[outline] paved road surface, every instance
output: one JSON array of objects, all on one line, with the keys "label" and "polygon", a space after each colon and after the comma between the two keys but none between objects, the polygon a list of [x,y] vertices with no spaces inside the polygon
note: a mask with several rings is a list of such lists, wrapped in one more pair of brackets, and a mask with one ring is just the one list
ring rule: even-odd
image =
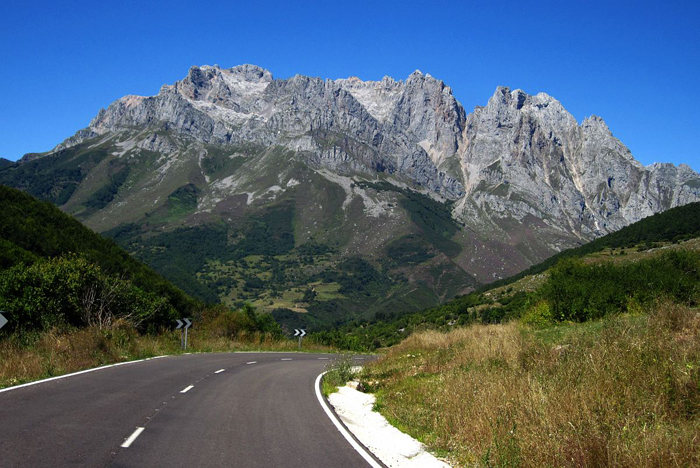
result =
[{"label": "paved road surface", "polygon": [[[339,433],[320,406],[314,391],[314,381],[328,362],[329,355],[288,353],[232,353],[228,354],[202,354],[168,357],[104,369],[0,393],[0,466],[21,468],[44,467],[245,467],[336,468],[369,466]],[[138,428],[144,428],[128,447],[121,447]]]}]

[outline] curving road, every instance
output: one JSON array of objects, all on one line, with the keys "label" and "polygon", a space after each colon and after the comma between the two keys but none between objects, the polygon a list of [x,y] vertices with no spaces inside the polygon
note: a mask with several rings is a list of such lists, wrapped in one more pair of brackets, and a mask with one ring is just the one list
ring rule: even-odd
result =
[{"label": "curving road", "polygon": [[295,468],[332,467],[337,468],[370,466],[336,429],[317,400],[314,386],[316,378],[324,369],[332,355],[288,353],[229,353],[174,356],[127,364],[41,383],[0,393],[0,467],[202,467],[286,467]]}]

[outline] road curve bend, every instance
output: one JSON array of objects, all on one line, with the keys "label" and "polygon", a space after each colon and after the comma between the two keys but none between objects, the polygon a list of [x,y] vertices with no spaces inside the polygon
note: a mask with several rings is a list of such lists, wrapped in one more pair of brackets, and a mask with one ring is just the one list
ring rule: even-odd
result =
[{"label": "road curve bend", "polygon": [[315,390],[316,377],[325,369],[331,355],[293,353],[214,353],[174,356],[117,366],[45,382],[0,393],[0,420],[3,430],[0,436],[0,467],[154,467],[243,467],[338,468],[371,466],[337,429],[318,401]]}]

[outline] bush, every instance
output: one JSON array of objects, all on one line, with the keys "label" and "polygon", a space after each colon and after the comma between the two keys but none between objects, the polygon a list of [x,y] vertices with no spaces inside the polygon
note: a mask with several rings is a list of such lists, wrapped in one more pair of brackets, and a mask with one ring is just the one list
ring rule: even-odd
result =
[{"label": "bush", "polygon": [[16,331],[45,330],[52,327],[83,326],[109,327],[115,319],[121,318],[142,329],[151,329],[168,324],[174,319],[176,313],[166,298],[143,290],[124,279],[104,274],[99,266],[80,256],[68,255],[35,263],[29,266],[19,264],[0,273],[0,309],[10,314],[11,322],[8,326]]},{"label": "bush", "polygon": [[524,324],[532,326],[536,328],[543,328],[551,325],[554,321],[554,319],[550,305],[545,301],[541,301],[528,309],[523,315],[521,319]]},{"label": "bush", "polygon": [[550,272],[549,278],[537,295],[550,304],[553,318],[560,321],[568,320],[577,321],[593,320],[614,313],[627,312],[630,304],[642,305],[651,303],[658,298],[667,297],[676,302],[692,306],[698,303],[700,292],[700,254],[692,251],[670,251],[658,257],[633,263],[618,265],[611,263],[588,265],[577,259],[565,259],[558,263]]},{"label": "bush", "polygon": [[325,396],[335,392],[339,386],[343,386],[349,381],[353,379],[353,355],[348,353],[341,353],[327,366],[327,371],[323,378],[323,391]]}]

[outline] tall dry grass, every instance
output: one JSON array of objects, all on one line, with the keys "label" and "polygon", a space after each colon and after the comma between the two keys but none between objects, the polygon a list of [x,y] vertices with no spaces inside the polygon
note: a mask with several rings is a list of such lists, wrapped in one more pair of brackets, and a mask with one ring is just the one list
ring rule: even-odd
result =
[{"label": "tall dry grass", "polygon": [[[40,379],[65,374],[108,364],[163,355],[182,353],[179,332],[165,331],[157,335],[139,335],[134,327],[125,321],[118,321],[111,328],[101,329],[96,327],[68,330],[53,330],[32,336],[12,337],[0,341],[0,388]],[[241,331],[234,334],[223,335],[208,328],[201,330],[193,328],[188,333],[188,352],[281,351],[298,351],[297,340],[280,339],[266,333]],[[302,351],[309,352],[333,351],[327,347],[305,342]]]},{"label": "tall dry grass", "polygon": [[611,318],[601,322],[566,326],[538,331],[513,323],[501,325],[476,325],[447,333],[429,332],[414,335],[392,349],[384,359],[368,366],[364,376],[371,386],[379,388],[377,406],[394,424],[422,440],[439,453],[446,454],[460,466],[543,467],[595,467],[602,466],[647,467],[700,466],[700,318],[698,311],[667,303],[657,305],[649,315]]}]

